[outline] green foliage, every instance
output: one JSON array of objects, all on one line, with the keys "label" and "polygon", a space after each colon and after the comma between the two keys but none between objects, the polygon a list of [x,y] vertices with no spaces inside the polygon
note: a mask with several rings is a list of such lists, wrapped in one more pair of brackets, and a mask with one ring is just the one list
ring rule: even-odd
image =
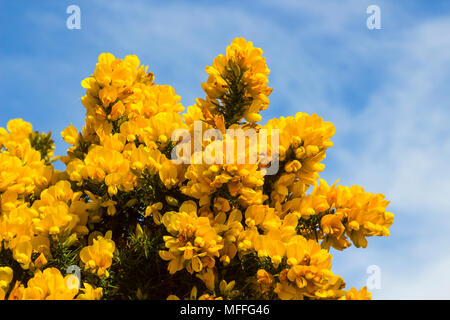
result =
[{"label": "green foliage", "polygon": [[51,131],[46,134],[45,133],[41,133],[37,131],[35,131],[30,134],[29,139],[32,147],[41,153],[41,158],[45,160],[46,165],[47,165],[51,164],[54,160],[50,159],[52,158],[54,149],[55,149],[54,142],[51,137],[52,132]]}]

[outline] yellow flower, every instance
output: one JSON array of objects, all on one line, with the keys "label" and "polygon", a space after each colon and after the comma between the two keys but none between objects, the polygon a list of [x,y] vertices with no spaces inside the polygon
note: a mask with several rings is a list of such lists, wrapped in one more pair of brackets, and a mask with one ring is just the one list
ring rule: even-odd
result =
[{"label": "yellow flower", "polygon": [[245,212],[245,221],[246,225],[250,227],[257,226],[261,225],[263,222],[268,211],[273,209],[266,206],[260,205],[252,205],[247,208]]},{"label": "yellow flower", "polygon": [[303,300],[304,296],[300,290],[293,285],[286,282],[282,282],[284,283],[277,283],[275,289],[274,288],[274,293],[276,293],[281,300]]},{"label": "yellow flower", "polygon": [[265,235],[258,235],[255,239],[254,244],[254,248],[258,254],[259,258],[270,257],[271,261],[276,269],[281,263],[286,251],[286,247],[285,243],[281,239],[281,233],[276,231],[272,231]]},{"label": "yellow flower", "polygon": [[76,128],[70,124],[70,126],[65,129],[61,134],[65,142],[66,142],[72,145],[76,145],[78,142],[78,132]]},{"label": "yellow flower", "polygon": [[23,284],[22,284],[18,281],[17,280],[14,286],[8,296],[8,300],[22,300],[24,289],[25,289]]},{"label": "yellow flower", "polygon": [[[29,195],[35,192],[38,194],[41,190],[49,184],[53,171],[53,167],[46,164],[42,157],[40,152],[32,147],[30,137],[32,130],[32,125],[20,119],[9,120],[7,126],[9,133],[3,128],[0,129],[0,166],[2,169],[0,173],[0,193],[6,192],[15,193],[19,196],[24,195]],[[51,153],[52,145],[47,145],[48,150],[47,156]]]},{"label": "yellow flower", "polygon": [[88,283],[84,283],[84,288],[81,289],[83,293],[79,294],[76,299],[79,300],[99,300],[101,299],[103,294],[103,290],[101,287],[94,289],[94,287]]},{"label": "yellow flower", "polygon": [[34,261],[35,266],[40,269],[41,268],[46,265],[48,261],[43,253],[41,253],[38,258]]},{"label": "yellow flower", "polygon": [[[250,122],[257,122],[262,119],[258,112],[267,108],[269,103],[268,97],[273,90],[267,87],[269,70],[267,67],[265,58],[262,55],[262,49],[253,47],[253,43],[242,38],[235,38],[226,50],[226,55],[220,55],[215,58],[211,66],[206,67],[206,71],[209,76],[207,82],[201,84],[207,96],[207,100],[218,99],[227,107],[227,101],[230,97],[230,85],[240,86],[244,89],[241,98],[242,110],[234,114],[230,114],[226,109],[224,113],[225,120],[230,123],[236,123],[243,117]],[[214,104],[210,111],[214,113],[219,111]]]},{"label": "yellow flower", "polygon": [[221,280],[219,284],[219,291],[220,295],[229,299],[231,299],[238,295],[239,295],[239,291],[234,289],[236,282],[237,281],[233,280],[227,283],[225,280]]},{"label": "yellow flower", "polygon": [[220,197],[214,199],[214,208],[219,211],[222,212],[226,212],[230,211],[231,208],[228,200],[224,198]]},{"label": "yellow flower", "polygon": [[160,211],[163,207],[163,204],[160,202],[153,204],[152,205],[147,207],[145,213],[145,217],[153,216],[152,217],[154,222],[158,225],[160,225],[162,222],[162,216],[160,212]]},{"label": "yellow flower", "polygon": [[162,165],[159,172],[159,176],[161,180],[168,189],[170,189],[175,186],[179,181],[179,170],[181,167],[174,164],[174,162],[164,157],[163,158]]},{"label": "yellow flower", "polygon": [[336,214],[328,214],[322,217],[321,222],[321,227],[323,232],[326,236],[324,241],[321,244],[323,248],[327,249],[331,246],[336,249],[341,250],[346,248],[350,246],[351,244],[344,235],[345,227],[342,222],[346,215],[339,212],[334,213]]},{"label": "yellow flower", "polygon": [[61,275],[60,271],[55,268],[48,268],[43,271],[37,270],[33,277],[27,283],[26,287],[18,282],[17,283],[9,295],[9,299],[14,300],[72,300],[77,294],[79,290],[75,288],[71,289],[68,288],[67,283],[69,275],[65,277]]},{"label": "yellow flower", "polygon": [[327,234],[336,236],[338,238],[341,236],[345,229],[341,221],[342,217],[340,215],[336,214],[330,214],[323,216],[321,220],[321,227],[324,233]]},{"label": "yellow flower", "polygon": [[82,261],[85,265],[85,270],[91,270],[92,273],[96,273],[100,277],[108,277],[109,273],[107,269],[111,266],[112,262],[113,254],[115,250],[115,244],[113,240],[111,240],[112,232],[108,230],[104,237],[100,236],[93,240],[92,245],[83,248],[80,253],[80,257]]},{"label": "yellow flower", "polygon": [[298,235],[291,238],[286,248],[286,255],[288,268],[284,269],[279,276],[280,282],[276,286],[274,291],[282,299],[302,299],[306,297],[314,299],[334,299],[339,298],[345,293],[341,290],[345,285],[343,279],[333,274],[331,270],[331,255],[325,250],[320,248],[320,246],[316,241],[308,240]]},{"label": "yellow flower", "polygon": [[36,210],[39,214],[39,219],[34,219],[33,226],[35,231],[45,234],[55,235],[66,232],[67,233],[76,232],[80,234],[86,234],[88,231],[86,226],[88,219],[87,205],[84,200],[80,200],[81,193],[77,192],[73,192],[69,181],[65,180],[61,180],[54,185],[42,191],[39,200],[34,201],[32,208]]},{"label": "yellow flower", "polygon": [[256,277],[257,278],[256,282],[256,286],[257,290],[261,292],[263,294],[270,291],[272,288],[273,290],[274,279],[273,275],[263,269],[259,269],[257,272]]},{"label": "yellow flower", "polygon": [[344,296],[339,299],[344,300],[371,300],[372,296],[365,286],[358,291],[354,288],[352,288],[345,293],[345,296]]},{"label": "yellow flower", "polygon": [[219,251],[224,247],[223,238],[217,234],[216,230],[212,227],[207,217],[199,217],[197,214],[197,207],[194,201],[186,201],[181,206],[178,212],[171,211],[164,214],[162,221],[167,230],[172,236],[164,236],[165,245],[168,251],[161,250],[159,253],[161,258],[170,262],[168,266],[168,271],[172,274],[186,267],[187,271],[191,273],[201,271],[205,268],[212,268],[215,264],[214,257],[220,257]]},{"label": "yellow flower", "polygon": [[0,289],[7,291],[9,285],[13,278],[13,270],[9,267],[0,267]]},{"label": "yellow flower", "polygon": [[209,290],[213,291],[215,287],[215,281],[216,277],[212,268],[207,268],[207,269],[202,271],[202,272],[197,274],[196,276],[204,282],[206,286]]},{"label": "yellow flower", "polygon": [[7,127],[7,128],[11,135],[17,136],[16,137],[17,141],[19,138],[26,139],[32,131],[32,125],[29,123],[21,119],[13,119],[8,122]]},{"label": "yellow flower", "polygon": [[18,241],[13,250],[13,256],[16,261],[20,263],[23,269],[28,269],[31,262],[31,256],[33,248],[32,247],[31,238],[28,236],[21,236],[18,240]]},{"label": "yellow flower", "polygon": [[[286,164],[286,172],[295,172],[296,177],[306,184],[314,185],[319,176],[317,173],[323,171],[324,166],[321,162],[325,157],[325,151],[334,144],[329,140],[335,134],[335,128],[332,123],[323,121],[320,117],[315,114],[311,115],[299,112],[293,117],[282,117],[279,119],[272,119],[263,127],[266,129],[279,129],[279,138],[280,160],[283,161],[287,160],[291,161]],[[292,149],[292,155],[285,152]]]},{"label": "yellow flower", "polygon": [[389,201],[385,201],[383,194],[374,194],[365,192],[363,188],[359,186],[346,187],[334,184],[330,187],[325,181],[321,179],[320,184],[316,184],[311,194],[294,198],[286,202],[283,206],[283,211],[292,212],[299,217],[307,220],[315,216],[320,216],[320,222],[317,236],[324,239],[321,246],[327,250],[331,246],[339,250],[349,247],[351,243],[347,239],[348,236],[356,247],[366,247],[367,243],[366,236],[389,236],[389,228],[393,222],[394,215],[386,211]]},{"label": "yellow flower", "polygon": [[225,186],[232,197],[236,197],[244,208],[250,205],[257,204],[261,204],[268,198],[263,193],[264,178],[257,164],[210,164],[190,164],[187,170],[185,176],[188,180],[187,184],[180,189],[183,193],[197,199],[201,199],[205,197],[209,198],[215,191]]}]

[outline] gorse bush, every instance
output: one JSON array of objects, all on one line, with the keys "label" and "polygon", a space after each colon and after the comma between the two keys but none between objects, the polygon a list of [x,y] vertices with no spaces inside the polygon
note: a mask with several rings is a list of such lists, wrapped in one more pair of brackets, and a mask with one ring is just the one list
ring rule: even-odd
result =
[{"label": "gorse bush", "polygon": [[[324,168],[323,161],[335,130],[333,125],[314,114],[297,113],[294,117],[270,119],[264,127],[256,123],[262,120],[259,112],[269,106],[268,68],[261,49],[239,37],[227,47],[225,55],[218,55],[206,70],[208,77],[202,87],[206,95],[185,111],[172,86],[155,84],[153,75],[134,55],[119,59],[108,53],[101,54],[93,74],[81,82],[87,93],[81,100],[86,110],[85,124],[80,131],[71,125],[62,132],[63,139],[71,145],[65,156],[53,157],[54,147],[50,135],[33,131],[31,124],[19,119],[9,121],[6,129],[0,127],[0,299],[370,299],[371,295],[365,288],[345,290],[345,280],[332,272],[330,248],[342,250],[352,245],[365,248],[369,236],[388,236],[394,215],[386,210],[388,204],[383,195],[369,193],[359,186],[329,185],[318,176]],[[268,152],[253,163],[246,154],[243,161],[236,161],[255,146]],[[223,141],[232,142],[233,157],[224,161],[205,161],[213,159],[223,160]],[[229,132],[242,132],[244,151],[240,150]],[[200,142],[189,137],[215,129],[220,135],[202,136]],[[66,165],[65,171],[54,170],[53,163],[59,159]],[[277,161],[277,172],[268,175],[267,169]],[[266,133],[267,140],[262,135],[253,140],[251,132]],[[173,139],[176,130],[190,133]]]}]

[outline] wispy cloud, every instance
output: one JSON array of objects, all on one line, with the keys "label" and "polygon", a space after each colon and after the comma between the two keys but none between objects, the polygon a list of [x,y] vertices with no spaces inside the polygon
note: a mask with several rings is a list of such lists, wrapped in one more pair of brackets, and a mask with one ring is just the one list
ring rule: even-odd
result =
[{"label": "wispy cloud", "polygon": [[373,92],[364,111],[353,118],[349,133],[358,137],[356,145],[346,145],[344,140],[333,154],[340,159],[336,167],[348,184],[361,184],[373,192],[384,192],[391,201],[391,208],[396,214],[391,239],[396,246],[390,248],[385,242],[366,258],[377,255],[377,261],[383,261],[385,286],[378,296],[384,298],[450,298],[449,293],[439,288],[448,285],[442,271],[450,266],[450,241],[447,236],[450,225],[450,209],[448,205],[448,195],[450,191],[450,173],[447,169],[447,160],[450,156],[450,134],[446,127],[450,119],[450,94],[448,87],[450,64],[450,39],[439,36],[441,32],[450,28],[450,15],[422,23],[401,34],[398,38],[401,60],[388,66],[387,76],[383,86]]}]

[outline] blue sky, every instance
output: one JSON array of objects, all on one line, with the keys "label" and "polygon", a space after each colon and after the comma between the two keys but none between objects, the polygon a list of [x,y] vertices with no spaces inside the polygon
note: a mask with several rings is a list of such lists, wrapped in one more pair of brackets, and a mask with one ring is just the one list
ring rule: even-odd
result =
[{"label": "blue sky", "polygon": [[[53,132],[58,154],[63,154],[66,146],[59,134],[70,123],[81,129],[84,119],[84,110],[79,99],[85,93],[79,82],[93,72],[100,52],[110,52],[121,58],[128,54],[136,54],[154,73],[158,84],[172,84],[185,107],[193,104],[195,98],[204,96],[200,85],[207,77],[204,69],[218,53],[222,53],[234,37],[244,37],[263,49],[271,72],[269,85],[274,88],[269,109],[263,112],[264,122],[272,117],[292,115],[300,111],[317,114],[336,125],[335,146],[327,152],[326,168],[322,176],[331,183],[341,177],[340,183],[346,185],[358,184],[375,193],[382,192],[391,202],[389,209],[396,214],[390,238],[371,238],[367,249],[352,248],[342,252],[333,252],[333,271],[345,278],[348,286],[360,287],[366,284],[368,265],[378,265],[381,271],[381,289],[371,291],[376,299],[449,299],[450,239],[446,236],[450,226],[450,174],[446,163],[450,156],[450,89],[450,1],[384,1],[378,0],[320,1],[229,1],[225,2],[197,1],[188,2],[178,1],[10,1],[0,0],[0,126],[4,127],[9,119],[22,118],[32,123],[35,129]],[[369,30],[366,26],[366,8],[374,3],[381,8],[381,30]],[[81,8],[81,30],[66,29],[66,8],[73,3]]]}]

